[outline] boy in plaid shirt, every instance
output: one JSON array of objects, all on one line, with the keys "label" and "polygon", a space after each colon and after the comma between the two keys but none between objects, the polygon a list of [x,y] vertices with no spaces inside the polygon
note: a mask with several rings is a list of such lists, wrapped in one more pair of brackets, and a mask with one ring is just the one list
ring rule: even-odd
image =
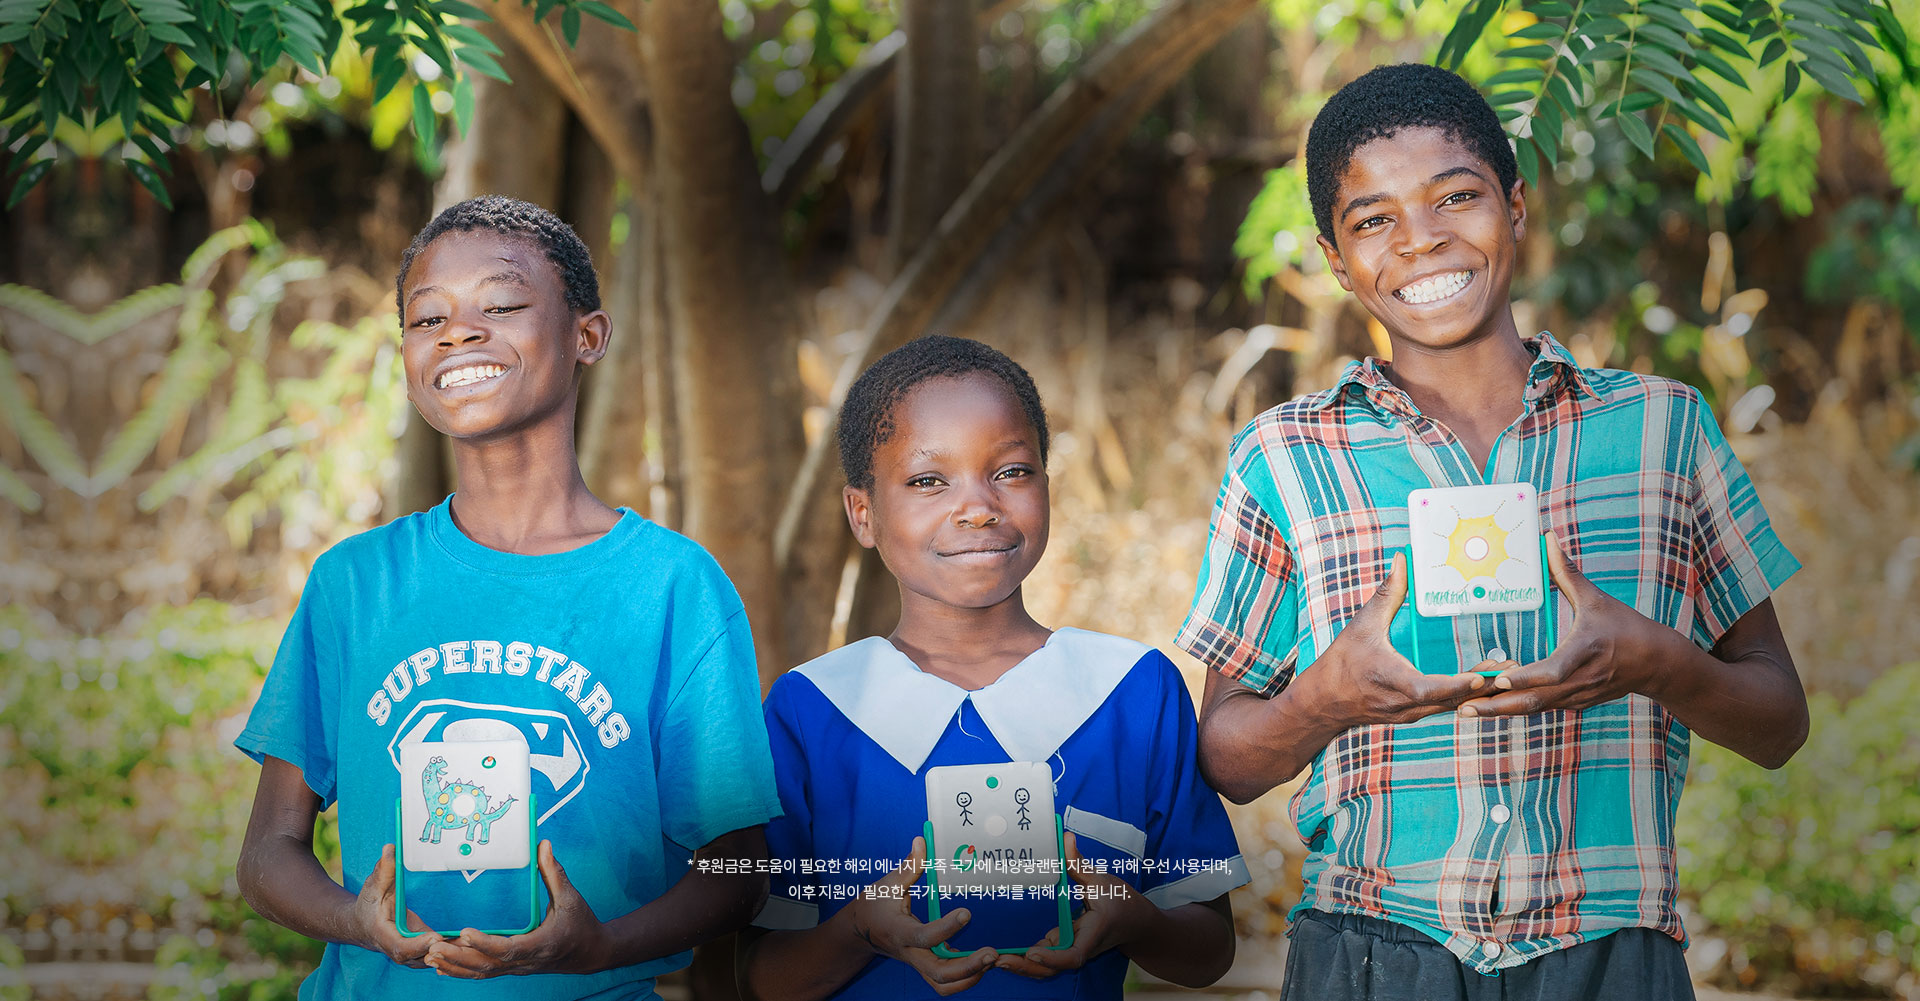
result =
[{"label": "boy in plaid shirt", "polygon": [[[1340,90],[1314,120],[1306,150],[1309,190],[1330,270],[1388,330],[1393,362],[1370,358],[1347,369],[1335,387],[1264,412],[1234,439],[1193,607],[1175,643],[1210,666],[1201,716],[1201,768],[1228,798],[1245,803],[1312,766],[1290,809],[1308,849],[1283,998],[1692,998],[1675,899],[1674,819],[1694,731],[1769,768],[1783,764],[1806,738],[1806,701],[1768,596],[1799,567],[1775,536],[1750,482],[1696,391],[1667,379],[1579,366],[1551,335],[1520,336],[1507,295],[1527,212],[1512,153],[1493,109],[1460,77],[1426,65],[1379,67]],[[1538,494],[1561,639],[1548,650],[1539,613],[1462,615],[1434,625],[1451,633],[1454,660],[1417,669],[1400,652],[1410,645],[1393,621],[1407,593],[1408,493],[1415,488],[1527,482]]]}]

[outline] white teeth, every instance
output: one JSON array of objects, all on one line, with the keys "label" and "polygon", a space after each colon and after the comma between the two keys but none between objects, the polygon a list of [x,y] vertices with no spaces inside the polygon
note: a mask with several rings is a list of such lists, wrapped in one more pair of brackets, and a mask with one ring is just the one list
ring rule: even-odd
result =
[{"label": "white teeth", "polygon": [[492,364],[483,364],[457,368],[441,375],[436,382],[437,389],[455,388],[483,381],[504,374],[507,369],[503,366]]},{"label": "white teeth", "polygon": [[1403,301],[1412,304],[1423,304],[1447,298],[1457,293],[1469,283],[1473,275],[1472,271],[1461,271],[1427,279],[1398,290],[1394,294]]}]

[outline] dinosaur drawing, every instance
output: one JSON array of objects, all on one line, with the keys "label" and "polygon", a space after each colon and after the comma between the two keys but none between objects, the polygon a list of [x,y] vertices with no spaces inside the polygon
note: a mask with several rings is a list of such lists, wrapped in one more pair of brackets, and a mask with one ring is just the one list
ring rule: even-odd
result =
[{"label": "dinosaur drawing", "polygon": [[502,817],[516,800],[510,795],[489,812],[489,796],[481,787],[463,780],[446,783],[442,781],[447,769],[445,758],[434,756],[422,773],[423,790],[429,814],[426,827],[420,837],[420,841],[440,844],[442,831],[464,827],[466,840],[484,844],[489,842],[491,824]]}]

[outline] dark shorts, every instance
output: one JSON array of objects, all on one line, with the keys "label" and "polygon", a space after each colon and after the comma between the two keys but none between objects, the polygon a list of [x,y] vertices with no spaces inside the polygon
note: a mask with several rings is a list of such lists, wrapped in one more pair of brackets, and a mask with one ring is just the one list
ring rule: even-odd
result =
[{"label": "dark shorts", "polygon": [[1413,928],[1371,917],[1310,911],[1299,919],[1292,933],[1280,1001],[1614,1001],[1692,1001],[1695,997],[1680,942],[1652,929],[1623,929],[1567,949],[1556,951],[1488,977],[1465,965],[1436,940]]}]

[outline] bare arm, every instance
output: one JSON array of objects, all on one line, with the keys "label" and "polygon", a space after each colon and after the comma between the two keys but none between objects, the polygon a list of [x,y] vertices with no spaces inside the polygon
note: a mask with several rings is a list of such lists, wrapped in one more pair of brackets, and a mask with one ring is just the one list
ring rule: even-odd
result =
[{"label": "bare arm", "polygon": [[1548,563],[1556,584],[1574,608],[1574,625],[1556,651],[1540,661],[1504,672],[1493,684],[1501,693],[1461,705],[1461,715],[1523,714],[1553,709],[1581,709],[1636,692],[1654,699],[1691,730],[1769,769],[1784,765],[1805,741],[1809,725],[1806,698],[1769,597],[1736,621],[1710,651],[1700,649],[1682,633],[1650,619],[1602,591],[1572,567],[1555,542],[1548,547]]},{"label": "bare arm", "polygon": [[[310,938],[383,952],[396,962],[421,968],[429,947],[441,938],[432,932],[414,939],[400,935],[393,923],[393,853],[390,845],[357,896],[333,881],[314,854],[312,840],[321,799],[308,788],[300,769],[288,762],[272,756],[266,757],[235,874],[243,897],[261,916]],[[425,926],[409,911],[410,928],[423,931]]]},{"label": "bare arm", "polygon": [[[1245,804],[1300,773],[1341,732],[1360,725],[1407,723],[1451,709],[1483,688],[1486,680],[1477,674],[1424,675],[1391,645],[1387,629],[1406,595],[1404,557],[1397,553],[1381,586],[1316,661],[1270,700],[1210,670],[1207,677],[1200,716],[1199,757],[1203,777],[1232,802]],[[1475,671],[1492,667],[1484,662]]]},{"label": "bare arm", "polygon": [[[625,914],[602,923],[565,874],[547,840],[540,843],[538,864],[549,891],[550,909],[539,927],[521,936],[493,936],[468,927],[456,939],[436,944],[427,961],[445,975],[471,979],[538,973],[591,973],[671,955],[742,928],[765,900],[769,880],[760,863],[767,854],[763,828],[757,826],[723,834],[698,850],[687,873],[661,896]],[[740,873],[723,873],[724,862],[745,862]]]},{"label": "bare arm", "polygon": [[1156,916],[1137,938],[1122,948],[1123,952],[1149,974],[1180,986],[1197,989],[1211,985],[1227,972],[1233,961],[1236,947],[1231,907],[1226,894],[1211,900],[1191,903],[1168,909],[1154,908]]}]

